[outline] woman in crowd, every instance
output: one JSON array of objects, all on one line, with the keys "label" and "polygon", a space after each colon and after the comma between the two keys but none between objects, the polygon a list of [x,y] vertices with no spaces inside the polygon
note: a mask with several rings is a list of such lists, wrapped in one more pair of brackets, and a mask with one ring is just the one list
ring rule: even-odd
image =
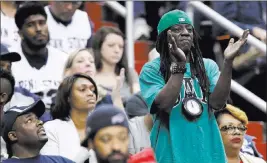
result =
[{"label": "woman in crowd", "polygon": [[[69,57],[65,65],[64,72],[64,77],[72,75],[76,73],[83,73],[93,78],[95,77],[96,72],[94,55],[92,49],[81,49],[72,53]],[[147,137],[146,134],[147,128],[151,128],[152,119],[151,119],[150,115],[143,114],[145,115],[139,115],[139,117],[129,119],[130,131],[130,143],[129,150],[132,155],[138,152],[143,148],[150,147],[149,133]],[[112,103],[116,106],[120,108],[125,112],[122,102],[120,91],[121,86],[124,78],[124,74],[121,74],[115,78],[117,78],[117,85],[112,92],[109,92],[102,87],[98,85],[98,96],[97,105]],[[135,113],[141,110],[147,110],[145,103],[141,98],[138,93],[131,96],[127,102],[125,109],[128,111],[130,107]],[[138,97],[140,98],[133,98]]]},{"label": "woman in crowd", "polygon": [[226,105],[228,106],[224,109],[216,112],[215,115],[221,134],[226,153],[227,159],[228,159],[228,163],[264,163],[266,162],[262,159],[248,154],[240,152],[240,150],[243,144],[244,138],[244,136],[247,130],[248,119],[245,112],[231,105]]},{"label": "woman in crowd", "polygon": [[[96,68],[94,55],[93,54],[93,50],[84,48],[76,51],[70,54],[64,68],[64,77],[66,77],[72,75],[76,73],[82,73],[87,75],[94,79],[96,74]],[[108,104],[112,104],[112,103],[116,106],[120,108],[124,108],[123,107],[122,101],[120,93],[120,87],[121,89],[123,83],[122,80],[124,80],[124,74],[120,74],[120,75],[116,77],[116,82],[117,84],[110,93],[101,87],[98,86],[98,98],[97,105],[104,104],[102,103]]]},{"label": "woman in crowd", "polygon": [[87,75],[79,74],[75,74],[65,78],[59,87],[56,98],[55,106],[51,109],[51,113],[53,120],[46,123],[44,125],[47,135],[49,139],[41,151],[42,154],[47,155],[57,155],[65,157],[79,163],[77,160],[83,159],[82,162],[90,157],[90,163],[95,161],[91,150],[90,152],[85,148],[80,146],[80,142],[85,139],[86,119],[89,113],[95,109],[95,107],[98,95],[97,87],[93,79]]},{"label": "woman in crowd", "polygon": [[123,33],[117,28],[111,27],[101,27],[96,33],[94,37],[92,47],[94,51],[96,67],[97,71],[96,78],[95,78],[97,83],[104,88],[109,91],[113,90],[116,85],[117,80],[116,79],[120,74],[121,70],[124,69],[125,71],[125,80],[122,86],[121,93],[124,102],[132,94],[136,93],[140,91],[138,79],[138,76],[135,70],[128,68],[128,64],[127,57],[125,53],[125,42]]}]

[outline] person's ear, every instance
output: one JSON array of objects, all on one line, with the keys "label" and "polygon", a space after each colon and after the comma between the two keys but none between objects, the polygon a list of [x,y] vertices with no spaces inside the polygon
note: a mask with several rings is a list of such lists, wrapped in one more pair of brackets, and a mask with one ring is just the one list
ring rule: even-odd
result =
[{"label": "person's ear", "polygon": [[5,93],[1,93],[0,96],[0,102],[1,104],[5,104],[8,99],[8,97],[7,93],[3,92]]},{"label": "person's ear", "polygon": [[93,141],[89,139],[88,142],[88,148],[89,150],[94,148],[93,143]]},{"label": "person's ear", "polygon": [[8,134],[8,136],[9,140],[13,142],[16,141],[17,141],[17,136],[15,131],[10,131]]},{"label": "person's ear", "polygon": [[19,30],[18,33],[22,41],[23,39],[24,41],[24,37],[21,30]]}]

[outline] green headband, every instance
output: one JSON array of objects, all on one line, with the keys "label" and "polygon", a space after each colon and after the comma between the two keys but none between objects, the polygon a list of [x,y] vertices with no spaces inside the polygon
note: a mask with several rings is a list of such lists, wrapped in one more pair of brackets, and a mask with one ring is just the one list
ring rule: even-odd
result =
[{"label": "green headband", "polygon": [[180,10],[173,10],[171,11],[170,11],[164,14],[161,18],[157,27],[158,33],[158,35],[163,31],[174,25],[179,24],[188,24],[193,26],[192,22],[186,13]]}]

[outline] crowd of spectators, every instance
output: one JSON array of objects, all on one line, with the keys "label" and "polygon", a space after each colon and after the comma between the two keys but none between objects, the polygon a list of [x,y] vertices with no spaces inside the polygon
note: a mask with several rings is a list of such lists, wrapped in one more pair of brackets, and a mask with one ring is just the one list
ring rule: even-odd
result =
[{"label": "crowd of spectators", "polygon": [[[155,119],[150,110],[151,105],[144,96],[144,88],[140,87],[139,76],[135,69],[129,68],[126,52],[125,20],[107,7],[103,5],[104,19],[118,23],[118,27],[104,26],[94,31],[94,24],[84,9],[84,5],[91,2],[72,1],[66,2],[53,1],[45,2],[1,1],[1,48],[0,67],[1,81],[0,85],[1,131],[1,162],[44,162],[109,163],[125,163],[129,160],[138,160],[140,152],[147,152],[147,157],[151,156],[146,148],[154,147],[150,139],[151,131],[155,131]],[[248,120],[255,120],[264,121],[266,115],[248,103],[232,92],[229,100],[232,105],[223,106],[224,108],[215,114],[222,141],[228,161],[236,161],[242,158],[243,163],[247,159],[255,163],[261,163],[263,157],[257,150],[251,136],[246,134]],[[156,44],[158,37],[158,23],[165,13],[175,9],[186,11],[188,2],[184,1],[177,2],[171,1],[154,2],[134,1],[134,40],[149,40],[156,43],[149,55],[149,62],[160,57],[159,45]],[[251,34],[266,44],[266,1],[259,2],[253,1],[240,4],[241,2],[209,2],[205,3],[243,29],[248,29]],[[263,99],[266,100],[266,81],[265,77],[266,56],[251,45],[246,44],[237,58],[233,62],[233,78]],[[231,34],[213,22],[208,25],[201,22],[209,20],[206,17],[195,11],[194,15],[194,27],[203,39],[199,43],[200,49],[203,53],[203,58],[208,58],[219,65],[218,70],[222,70],[223,52],[219,52],[213,49],[218,45],[223,50],[227,47]],[[160,152],[155,152],[151,157],[154,162],[164,163],[159,157]],[[239,143],[231,143],[233,133],[238,135]],[[225,39],[217,39],[221,36],[230,36]],[[119,3],[125,6],[125,1]],[[169,144],[161,147],[172,146]],[[191,81],[184,81],[190,84]],[[239,106],[242,110],[233,105]]]}]

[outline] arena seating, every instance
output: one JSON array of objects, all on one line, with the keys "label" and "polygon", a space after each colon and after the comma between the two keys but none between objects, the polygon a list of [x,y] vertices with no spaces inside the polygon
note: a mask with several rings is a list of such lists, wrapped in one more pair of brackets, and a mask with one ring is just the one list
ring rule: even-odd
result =
[{"label": "arena seating", "polygon": [[256,144],[256,146],[259,152],[263,155],[265,160],[266,160],[266,153],[267,151],[266,140],[264,140],[264,123],[262,122],[250,121],[247,127],[248,127],[247,134],[250,135],[254,136],[257,138],[254,140]]}]

